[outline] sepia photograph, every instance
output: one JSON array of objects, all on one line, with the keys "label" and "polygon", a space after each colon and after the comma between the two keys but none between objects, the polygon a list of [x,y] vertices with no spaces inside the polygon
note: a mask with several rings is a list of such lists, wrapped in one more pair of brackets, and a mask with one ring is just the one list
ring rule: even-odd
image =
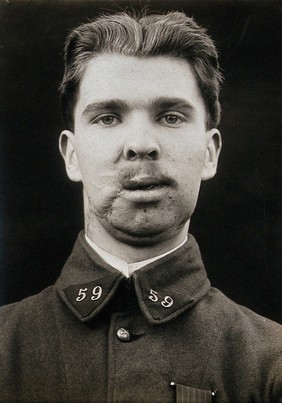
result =
[{"label": "sepia photograph", "polygon": [[0,137],[1,141],[0,170],[1,197],[0,202],[0,402],[40,402],[217,403],[282,403],[282,147],[281,124],[281,41],[282,13],[278,0],[0,0],[0,66],[1,80]]}]

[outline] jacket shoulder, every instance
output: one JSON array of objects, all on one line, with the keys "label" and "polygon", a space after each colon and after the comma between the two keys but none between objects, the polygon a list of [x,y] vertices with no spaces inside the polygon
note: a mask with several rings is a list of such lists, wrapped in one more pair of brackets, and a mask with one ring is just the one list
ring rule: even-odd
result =
[{"label": "jacket shoulder", "polygon": [[18,302],[13,303],[0,307],[0,337],[5,333],[3,329],[7,330],[16,326],[20,323],[24,326],[24,323],[30,324],[35,322],[43,316],[46,318],[46,315],[51,315],[52,309],[52,305],[56,296],[56,292],[53,285],[45,289],[39,293],[32,296],[26,298]]},{"label": "jacket shoulder", "polygon": [[229,298],[219,290],[212,287],[208,296],[208,298],[213,299],[214,303],[212,304],[214,313],[219,321],[226,325],[232,333],[237,333],[246,336],[246,333],[251,336],[258,337],[268,334],[274,337],[281,335],[282,327],[280,324],[260,315],[250,309],[235,302]]}]

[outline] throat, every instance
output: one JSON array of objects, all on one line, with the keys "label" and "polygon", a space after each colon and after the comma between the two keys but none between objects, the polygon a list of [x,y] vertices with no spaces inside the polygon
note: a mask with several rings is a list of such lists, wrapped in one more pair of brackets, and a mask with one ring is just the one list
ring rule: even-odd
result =
[{"label": "throat", "polygon": [[160,234],[148,237],[142,236],[137,237],[117,230],[115,231],[114,235],[104,231],[103,236],[97,232],[97,225],[94,232],[92,228],[88,228],[87,237],[93,242],[108,253],[129,264],[132,263],[140,262],[151,259],[168,252],[186,242],[189,223],[186,223],[184,227],[177,233],[170,237],[164,236],[164,234]]}]

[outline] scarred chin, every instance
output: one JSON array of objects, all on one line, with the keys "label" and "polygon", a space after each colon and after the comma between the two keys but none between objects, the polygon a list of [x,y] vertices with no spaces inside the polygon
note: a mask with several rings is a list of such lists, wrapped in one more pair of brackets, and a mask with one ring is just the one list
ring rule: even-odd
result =
[{"label": "scarred chin", "polygon": [[187,204],[183,205],[180,200],[184,199],[178,195],[177,189],[172,186],[163,185],[156,185],[152,186],[146,184],[146,186],[132,190],[126,189],[116,189],[117,193],[113,194],[107,198],[103,198],[103,203],[93,206],[89,200],[87,219],[93,233],[99,233],[105,231],[114,238],[129,245],[152,245],[162,241],[171,237],[175,231],[179,231],[179,226],[188,220],[187,211]]}]

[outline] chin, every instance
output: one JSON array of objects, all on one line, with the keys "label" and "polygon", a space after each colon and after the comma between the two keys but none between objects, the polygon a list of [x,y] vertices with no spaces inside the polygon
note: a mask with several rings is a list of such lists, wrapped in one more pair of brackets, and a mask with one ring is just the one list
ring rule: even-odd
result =
[{"label": "chin", "polygon": [[110,213],[105,216],[99,218],[101,226],[115,239],[123,243],[133,246],[145,246],[154,245],[168,240],[174,237],[190,218],[190,209],[185,209],[185,205],[178,209],[170,208],[173,206],[160,206],[157,204],[153,204],[133,209],[119,205],[119,208],[111,209]]},{"label": "chin", "polygon": [[123,231],[117,229],[113,232],[115,232],[113,236],[119,241],[125,244],[132,246],[139,247],[150,246],[158,244],[163,241],[167,239],[167,235],[166,237],[163,233],[156,234],[158,233],[137,233],[129,232],[127,233]]},{"label": "chin", "polygon": [[178,226],[175,225],[175,223],[167,223],[165,226],[163,222],[157,225],[151,222],[147,226],[135,224],[136,225],[124,225],[124,223],[118,225],[111,222],[110,228],[108,225],[107,231],[111,233],[112,237],[123,243],[133,246],[138,247],[154,245],[167,240],[171,238],[178,230]]}]

